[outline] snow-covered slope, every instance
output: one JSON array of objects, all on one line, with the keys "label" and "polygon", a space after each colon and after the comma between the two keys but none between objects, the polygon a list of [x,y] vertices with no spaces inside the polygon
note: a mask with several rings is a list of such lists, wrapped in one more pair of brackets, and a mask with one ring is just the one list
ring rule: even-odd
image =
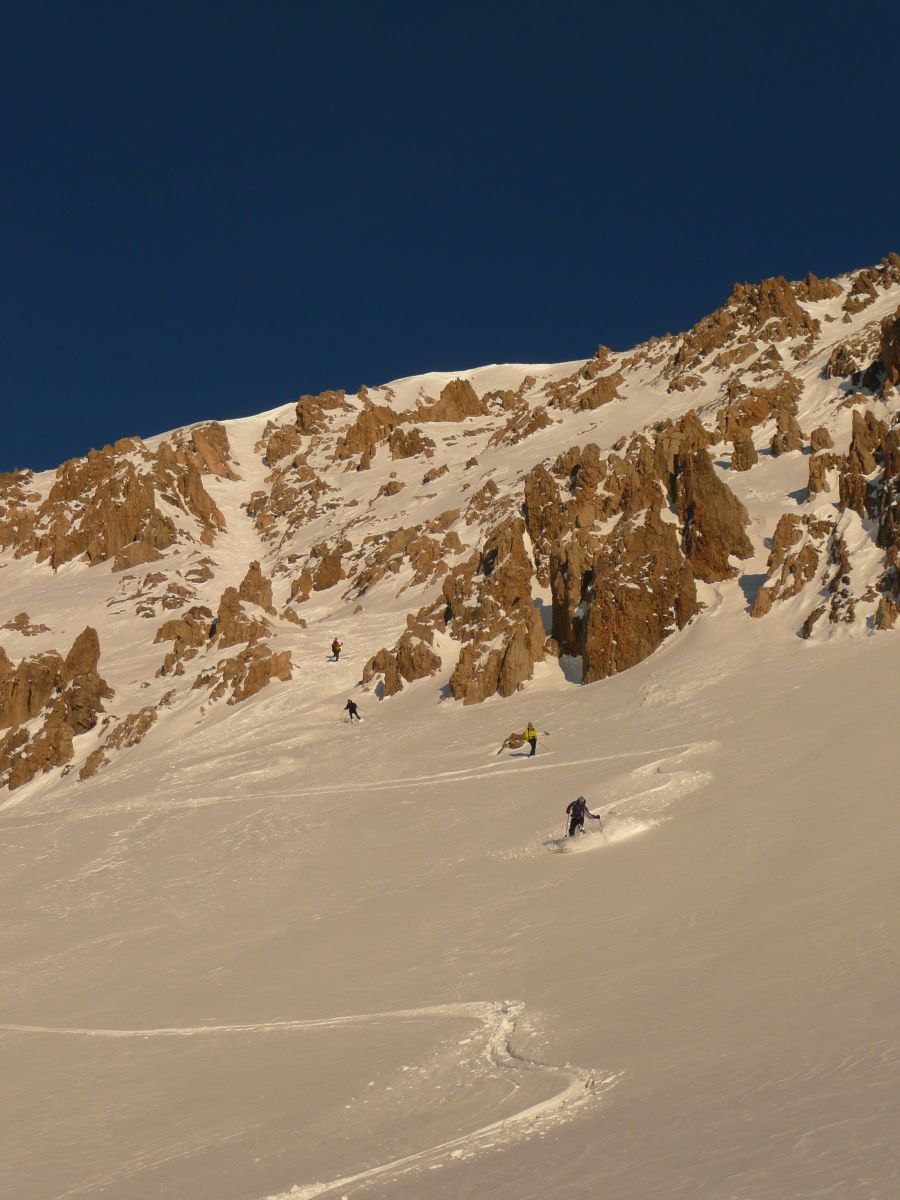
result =
[{"label": "snow-covered slope", "polygon": [[[1,792],[0,1118],[7,1133],[0,1197],[228,1200],[324,1196],[781,1200],[785,1197],[889,1198],[900,1194],[896,917],[898,909],[895,733],[900,637],[891,627],[896,600],[897,395],[892,376],[900,260],[865,273],[743,294],[688,334],[561,366],[506,366],[408,379],[352,396],[332,393],[254,417],[117,447],[65,474],[0,479],[0,697],[10,790]],[[576,842],[562,840],[565,805],[583,792],[604,823]],[[647,634],[675,574],[694,609]],[[540,731],[537,756],[497,747],[532,719]],[[96,630],[100,661],[66,654],[86,626]],[[401,634],[423,677],[402,673]],[[346,723],[346,699],[358,700],[364,723]]]}]

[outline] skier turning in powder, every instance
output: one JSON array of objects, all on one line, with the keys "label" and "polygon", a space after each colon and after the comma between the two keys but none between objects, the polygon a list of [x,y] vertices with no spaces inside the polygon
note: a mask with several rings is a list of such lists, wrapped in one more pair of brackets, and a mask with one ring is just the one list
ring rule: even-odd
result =
[{"label": "skier turning in powder", "polygon": [[580,796],[567,806],[566,812],[569,817],[568,837],[573,837],[579,832],[583,832],[585,816],[600,821],[600,816],[590,812],[585,796]]}]

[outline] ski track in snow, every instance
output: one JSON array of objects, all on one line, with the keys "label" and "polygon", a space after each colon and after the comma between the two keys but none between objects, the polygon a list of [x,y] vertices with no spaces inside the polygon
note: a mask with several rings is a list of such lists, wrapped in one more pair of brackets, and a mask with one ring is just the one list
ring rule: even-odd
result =
[{"label": "ski track in snow", "polygon": [[[426,786],[440,786],[517,773],[523,770],[531,772],[568,769],[651,755],[676,755],[675,761],[716,746],[715,740],[684,743],[667,747],[654,747],[633,751],[626,751],[577,759],[566,759],[563,764],[542,761],[540,754],[525,767],[518,761],[501,760],[476,767],[405,777],[390,778],[366,783],[367,793]],[[145,808],[155,813],[183,808],[204,807],[221,803],[238,803],[246,799],[241,793],[194,795],[184,799],[156,800],[151,804],[128,800],[114,805],[105,805],[91,810],[91,816],[121,811],[138,811]],[[298,798],[347,793],[347,785],[343,783],[310,788],[299,788],[286,791],[265,790],[264,795],[270,798]],[[639,778],[647,774],[661,773],[670,759],[662,757],[636,768],[632,775]],[[175,772],[175,787],[184,787],[188,781],[178,777],[189,772]],[[242,772],[242,778],[269,774],[265,768],[255,772]],[[617,801],[623,803],[638,798],[629,796]],[[702,778],[698,786],[710,777],[701,771]],[[550,757],[551,752],[546,752],[544,758]]]},{"label": "ski track in snow", "polygon": [[21,1024],[0,1024],[0,1032],[107,1039],[147,1039],[209,1037],[236,1034],[292,1031],[303,1032],[401,1020],[453,1018],[469,1018],[480,1022],[488,1038],[481,1056],[496,1073],[537,1073],[558,1079],[564,1085],[556,1094],[470,1132],[340,1178],[300,1185],[271,1196],[266,1200],[312,1200],[350,1186],[361,1187],[378,1180],[406,1175],[424,1168],[435,1169],[447,1162],[469,1159],[482,1152],[507,1145],[520,1138],[534,1136],[573,1117],[577,1111],[597,1102],[621,1077],[614,1074],[598,1076],[593,1070],[567,1065],[555,1065],[517,1055],[510,1044],[525,1005],[519,1001],[465,1002],[318,1019],[274,1021],[246,1024],[124,1029],[36,1026]]},{"label": "ski track in snow", "polygon": [[[572,839],[554,832],[543,832],[539,846],[530,843],[517,849],[491,853],[492,857],[509,860],[533,857],[544,851],[575,853],[597,850],[632,838],[648,831],[660,824],[667,809],[674,803],[707,785],[714,776],[705,769],[677,770],[683,761],[718,744],[714,741],[704,741],[666,748],[675,752],[674,757],[655,758],[631,771],[629,778],[636,789],[604,803],[592,805],[602,818],[602,829],[595,831],[588,822],[582,835]],[[661,780],[648,787],[644,781]],[[661,753],[661,748],[646,753]]]}]

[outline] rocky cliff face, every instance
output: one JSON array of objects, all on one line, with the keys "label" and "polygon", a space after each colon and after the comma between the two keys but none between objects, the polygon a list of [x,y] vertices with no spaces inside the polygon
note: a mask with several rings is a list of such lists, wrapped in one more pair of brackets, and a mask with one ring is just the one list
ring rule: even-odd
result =
[{"label": "rocky cliff face", "polygon": [[37,775],[67,764],[74,756],[74,738],[93,729],[104,707],[103,701],[112,698],[113,692],[98,673],[100,646],[96,630],[88,626],[76,639],[65,659],[55,651],[27,658],[14,665],[0,648],[0,730],[10,730],[0,741],[0,783],[6,783],[11,790],[29,782]]},{"label": "rocky cliff face", "polygon": [[[162,745],[173,721],[200,725],[238,705],[271,703],[321,662],[334,635],[348,638],[354,680],[383,700],[414,687],[423,698],[475,704],[553,679],[591,683],[639,664],[722,604],[738,604],[771,636],[884,636],[900,623],[900,258],[891,254],[876,266],[837,278],[736,284],[723,306],[684,333],[654,338],[624,353],[602,346],[586,360],[549,367],[500,366],[309,395],[259,418],[197,425],[157,439],[127,438],[39,476],[22,469],[0,477],[0,782],[13,788],[74,767],[82,779],[105,778],[139,744]],[[99,674],[100,642],[115,693]]]}]

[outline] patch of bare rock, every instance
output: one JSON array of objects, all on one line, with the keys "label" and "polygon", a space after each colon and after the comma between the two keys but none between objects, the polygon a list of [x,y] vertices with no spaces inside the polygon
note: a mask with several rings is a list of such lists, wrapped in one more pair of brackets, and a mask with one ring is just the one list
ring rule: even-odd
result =
[{"label": "patch of bare rock", "polygon": [[114,694],[98,672],[100,645],[96,630],[88,626],[76,639],[64,660],[56,650],[24,659],[14,665],[0,648],[0,730],[9,730],[0,740],[0,786],[6,785],[12,790],[32,780],[37,775],[66,765],[74,757],[74,739],[94,728],[105,701]]}]

